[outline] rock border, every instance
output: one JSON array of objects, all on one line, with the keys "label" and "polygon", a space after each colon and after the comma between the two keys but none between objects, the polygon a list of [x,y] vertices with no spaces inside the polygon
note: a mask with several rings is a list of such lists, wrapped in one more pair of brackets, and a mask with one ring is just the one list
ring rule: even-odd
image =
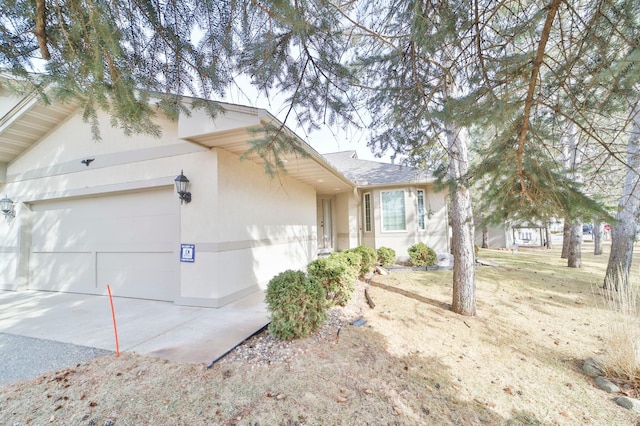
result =
[{"label": "rock border", "polygon": [[[600,389],[608,393],[617,394],[621,393],[620,387],[606,378],[603,371],[600,363],[595,358],[588,358],[583,364],[582,371],[588,376],[594,379],[595,385]],[[614,402],[620,406],[633,412],[640,413],[640,400],[623,395],[614,398]]]}]

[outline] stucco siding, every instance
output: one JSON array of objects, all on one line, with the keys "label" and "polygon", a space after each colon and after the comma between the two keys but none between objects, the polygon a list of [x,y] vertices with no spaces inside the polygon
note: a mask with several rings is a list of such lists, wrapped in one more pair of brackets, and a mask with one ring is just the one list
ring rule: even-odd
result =
[{"label": "stucco siding", "polygon": [[359,201],[353,193],[345,193],[336,195],[336,227],[337,231],[336,250],[340,251],[358,246],[359,242],[358,236],[360,223],[359,218]]},{"label": "stucco siding", "polygon": [[209,114],[203,109],[198,109],[192,110],[190,116],[183,115],[180,118],[178,126],[179,132],[179,137],[184,138],[194,137],[206,134],[224,132],[237,129],[241,129],[250,126],[258,126],[260,122],[259,112],[256,108],[236,106],[227,106],[227,110],[218,114],[214,120],[211,119]]},{"label": "stucco siding", "polygon": [[[21,155],[11,163],[9,174],[13,175],[40,169],[50,170],[70,162],[79,165],[78,169],[103,166],[102,162],[111,155],[120,156],[124,153],[130,154],[136,151],[151,150],[178,144],[184,145],[185,141],[178,140],[176,124],[157,116],[155,122],[162,128],[162,136],[158,138],[151,135],[137,135],[127,136],[118,128],[111,127],[109,117],[102,112],[98,114],[100,122],[100,141],[95,140],[91,132],[91,125],[83,121],[81,113],[77,112],[68,119],[61,123],[44,138]],[[96,162],[87,167],[79,161],[86,158],[96,158]]]},{"label": "stucco siding", "polygon": [[313,258],[316,245],[316,202],[314,189],[284,175],[272,179],[264,173],[262,166],[249,161],[241,161],[238,156],[221,149],[213,149],[216,158],[215,183],[196,192],[194,187],[193,197],[204,189],[201,196],[209,197],[208,206],[195,208],[196,199],[182,208],[184,232],[185,222],[191,222],[190,231],[182,233],[182,242],[194,243],[196,247],[196,262],[181,265],[182,279],[181,297],[184,304],[208,303],[197,298],[209,298],[214,305],[221,304],[237,295],[265,288],[268,282],[274,275],[287,269],[304,269]]}]

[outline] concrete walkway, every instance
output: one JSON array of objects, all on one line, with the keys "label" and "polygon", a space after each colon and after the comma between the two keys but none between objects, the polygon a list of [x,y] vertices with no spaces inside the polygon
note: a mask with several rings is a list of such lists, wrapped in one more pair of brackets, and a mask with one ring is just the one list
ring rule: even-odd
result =
[{"label": "concrete walkway", "polygon": [[[268,317],[263,292],[258,292],[220,308],[204,308],[179,306],[166,302],[114,297],[114,306],[117,323],[120,351],[137,353],[182,362],[208,364],[222,356],[268,323]],[[43,339],[106,350],[115,351],[115,340],[110,304],[107,296],[35,291],[12,292],[0,290],[0,333]]]}]

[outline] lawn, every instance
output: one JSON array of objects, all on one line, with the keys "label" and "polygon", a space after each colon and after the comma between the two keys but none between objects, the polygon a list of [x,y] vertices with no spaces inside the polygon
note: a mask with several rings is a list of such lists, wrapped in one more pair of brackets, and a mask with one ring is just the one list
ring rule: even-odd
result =
[{"label": "lawn", "polygon": [[[202,366],[179,364],[133,354],[102,358],[30,381],[0,388],[0,424],[106,424],[110,419],[115,425],[170,424],[200,425],[217,424],[265,425],[390,424],[514,425],[557,424],[631,425],[638,423],[638,416],[614,404],[612,395],[596,388],[592,379],[580,372],[584,359],[604,353],[609,324],[619,319],[598,294],[608,256],[592,256],[592,247],[585,243],[582,269],[567,269],[557,250],[531,249],[514,254],[509,251],[481,250],[478,257],[500,265],[477,268],[478,316],[464,317],[451,313],[451,271],[397,271],[373,278],[369,291],[376,306],[371,310],[359,295],[343,312],[348,321],[361,316],[367,321],[363,327],[346,325],[338,329],[326,328],[311,338],[278,346],[288,355],[268,362],[231,355],[208,369]],[[246,342],[246,351],[259,350],[261,338]]]}]

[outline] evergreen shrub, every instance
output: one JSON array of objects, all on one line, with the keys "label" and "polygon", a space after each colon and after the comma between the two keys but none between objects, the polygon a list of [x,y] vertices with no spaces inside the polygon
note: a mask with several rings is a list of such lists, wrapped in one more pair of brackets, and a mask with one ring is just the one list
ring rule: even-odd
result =
[{"label": "evergreen shrub", "polygon": [[326,319],[326,310],[327,304],[325,290],[317,280],[301,271],[287,270],[272,278],[268,285],[266,295],[266,301],[270,316],[269,332],[276,337],[282,339],[291,339],[305,337],[317,329]]},{"label": "evergreen shrub", "polygon": [[384,267],[388,267],[394,265],[396,261],[396,253],[393,249],[386,247],[381,247],[377,249],[377,258],[378,262]]},{"label": "evergreen shrub", "polygon": [[358,252],[350,250],[346,250],[341,252],[335,252],[330,255],[329,258],[335,258],[346,263],[350,267],[357,278],[359,276],[362,262],[362,255]]},{"label": "evergreen shrub", "polygon": [[419,267],[423,266],[427,267],[437,265],[437,255],[433,249],[421,242],[412,246],[408,249],[408,253],[412,264]]},{"label": "evergreen shrub", "polygon": [[319,281],[325,290],[327,299],[331,305],[345,306],[349,301],[355,289],[356,276],[356,270],[348,264],[344,257],[332,256],[334,257],[322,258],[316,259],[308,265],[308,274]]},{"label": "evergreen shrub", "polygon": [[376,250],[370,247],[363,245],[358,246],[358,247],[344,251],[350,252],[354,252],[358,253],[362,256],[362,260],[360,264],[359,276],[364,277],[368,273],[372,271],[374,267],[377,260],[377,255]]}]

